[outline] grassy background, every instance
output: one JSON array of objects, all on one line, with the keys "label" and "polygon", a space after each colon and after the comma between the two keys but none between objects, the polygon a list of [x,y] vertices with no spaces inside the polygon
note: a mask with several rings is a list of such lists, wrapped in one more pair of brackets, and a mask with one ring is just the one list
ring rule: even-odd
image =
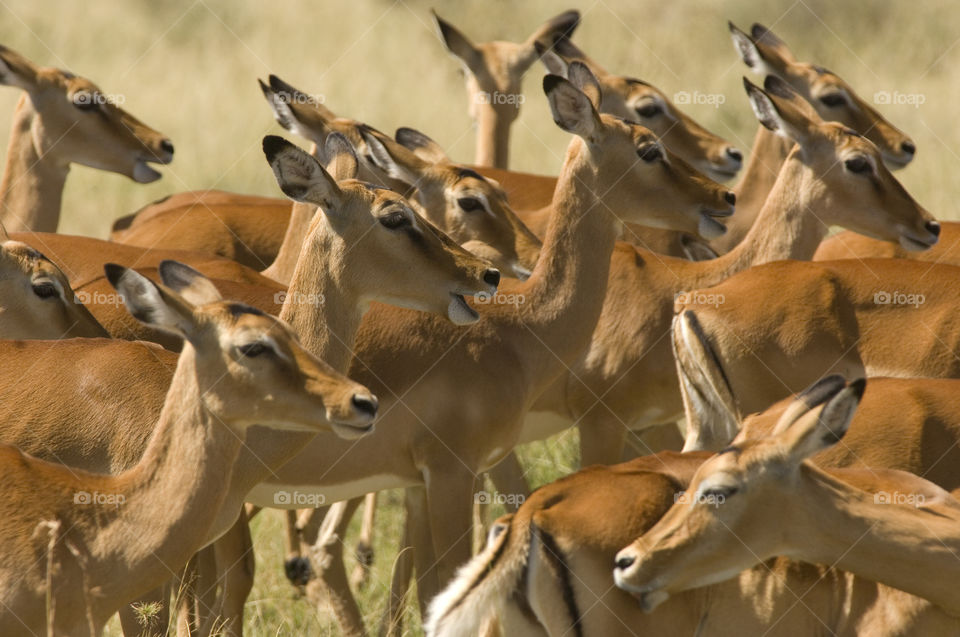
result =
[{"label": "grassy background", "polygon": [[[960,181],[952,177],[960,167],[960,130],[954,120],[960,85],[949,77],[960,61],[960,12],[950,0],[836,2],[832,0],[717,0],[705,3],[620,0],[573,2],[464,0],[456,2],[327,0],[240,3],[229,0],[128,0],[77,2],[62,0],[5,0],[0,7],[0,41],[40,64],[63,67],[95,80],[106,93],[123,95],[127,110],[173,139],[177,149],[174,163],[161,169],[165,178],[148,186],[82,167],[75,168],[66,188],[61,231],[105,237],[113,219],[171,192],[214,187],[233,191],[280,195],[258,148],[262,135],[278,132],[254,80],[273,72],[308,93],[322,96],[332,110],[390,131],[402,125],[423,129],[462,161],[472,160],[474,141],[458,64],[445,53],[428,16],[431,6],[476,41],[495,39],[522,40],[547,18],[575,5],[584,16],[575,40],[608,70],[648,80],[670,95],[680,91],[725,94],[721,108],[697,104],[686,109],[703,124],[747,151],[756,126],[739,82],[746,69],[733,51],[725,25],[729,18],[746,30],[754,20],[766,24],[790,44],[799,58],[826,66],[846,79],[868,100],[879,90],[924,94],[923,106],[893,105],[880,108],[893,123],[912,135],[920,150],[914,163],[898,174],[916,198],[941,219],[957,218],[953,205],[960,197]],[[257,586],[246,613],[249,635],[336,634],[327,617],[295,599],[279,568],[282,555],[279,514],[267,512],[255,522],[258,563]],[[512,168],[556,175],[569,136],[554,127],[538,82],[543,68],[535,65],[525,84],[527,100],[513,129]],[[399,532],[399,494],[391,492],[379,518],[378,563],[361,603],[372,625],[381,613]],[[540,484],[574,469],[574,433],[524,450],[534,484]],[[18,96],[13,88],[0,89],[0,126],[6,127]]]}]

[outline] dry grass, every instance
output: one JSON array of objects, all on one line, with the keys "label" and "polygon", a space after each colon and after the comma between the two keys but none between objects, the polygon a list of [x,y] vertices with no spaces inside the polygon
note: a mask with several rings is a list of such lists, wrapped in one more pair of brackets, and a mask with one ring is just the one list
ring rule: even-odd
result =
[{"label": "dry grass", "polygon": [[[254,80],[273,72],[309,93],[323,95],[331,109],[390,131],[401,125],[418,127],[436,138],[456,158],[469,162],[473,155],[473,134],[457,64],[446,54],[435,36],[425,1],[290,0],[241,4],[230,0],[132,0],[105,2],[5,0],[0,7],[0,41],[39,63],[69,68],[98,82],[106,93],[123,95],[127,109],[174,140],[178,153],[161,181],[147,186],[85,168],[76,168],[67,185],[62,231],[105,237],[112,219],[173,191],[211,188],[279,195],[258,148],[263,133],[278,133]],[[756,125],[739,85],[745,70],[731,47],[725,25],[728,18],[745,28],[757,20],[773,28],[803,58],[833,69],[868,98],[882,90],[924,95],[923,106],[893,105],[881,108],[891,121],[912,135],[920,151],[912,166],[898,174],[915,196],[939,218],[957,218],[952,204],[960,198],[960,181],[952,177],[960,166],[960,132],[953,117],[960,87],[949,78],[960,60],[960,12],[946,0],[920,0],[912,3],[756,0],[685,3],[656,0],[604,0],[576,3],[585,17],[575,40],[610,70],[649,80],[670,95],[678,91],[720,93],[727,99],[723,107],[691,106],[688,111],[711,129],[747,150]],[[294,598],[281,573],[280,517],[267,513],[255,523],[259,577],[247,614],[248,635],[334,634],[329,618]],[[522,39],[546,18],[569,7],[565,2],[468,0],[449,4],[434,3],[439,13],[477,39]],[[527,100],[514,130],[512,167],[555,175],[569,137],[554,127],[538,85],[542,70],[536,66],[526,81]],[[362,594],[363,609],[373,625],[382,608],[400,521],[398,494],[392,493],[379,519],[378,561],[370,588]],[[574,468],[572,434],[557,442],[535,445],[525,451],[537,484]],[[18,92],[0,89],[0,113],[12,113]]]}]

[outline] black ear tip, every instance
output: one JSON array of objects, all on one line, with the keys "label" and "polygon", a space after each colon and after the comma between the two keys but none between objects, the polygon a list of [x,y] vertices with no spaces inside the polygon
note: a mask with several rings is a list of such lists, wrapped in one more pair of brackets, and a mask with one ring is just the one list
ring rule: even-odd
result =
[{"label": "black ear tip", "polygon": [[768,31],[766,27],[758,23],[754,23],[751,27],[751,34],[755,39],[759,39],[763,37]]},{"label": "black ear tip", "polygon": [[744,75],[742,78],[743,85],[748,95],[754,90],[759,90],[759,88],[755,85]]},{"label": "black ear tip", "polygon": [[863,378],[859,378],[853,381],[849,384],[849,388],[851,389],[858,399],[862,398],[866,388],[867,380],[864,376]]},{"label": "black ear tip", "polygon": [[543,87],[544,93],[548,95],[554,91],[557,87],[566,82],[564,78],[558,75],[548,74],[543,77]]},{"label": "black ear tip", "polygon": [[731,21],[733,20],[728,20],[728,28],[731,33],[742,33],[742,31]]},{"label": "black ear tip", "polygon": [[112,263],[106,263],[104,266],[104,272],[109,282],[115,287],[117,286],[122,276],[127,270],[127,268],[118,264]]},{"label": "black ear tip", "polygon": [[792,97],[794,91],[786,82],[779,77],[774,75],[767,75],[764,79],[764,89],[780,97],[787,98]]},{"label": "black ear tip", "polygon": [[272,162],[278,154],[292,144],[283,138],[275,135],[268,135],[263,138],[262,145],[263,151],[268,161]]}]

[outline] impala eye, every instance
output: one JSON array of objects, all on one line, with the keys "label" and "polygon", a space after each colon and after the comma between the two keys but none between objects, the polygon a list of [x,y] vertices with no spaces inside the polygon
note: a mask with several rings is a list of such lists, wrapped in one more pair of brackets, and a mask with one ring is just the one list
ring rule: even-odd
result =
[{"label": "impala eye", "polygon": [[826,106],[831,107],[837,107],[846,104],[846,97],[841,93],[834,92],[826,94],[820,97],[819,101]]},{"label": "impala eye", "polygon": [[410,224],[410,219],[401,211],[396,211],[383,216],[379,218],[379,222],[385,227],[392,230],[411,225]]},{"label": "impala eye", "polygon": [[871,166],[868,160],[862,156],[858,156],[845,160],[844,165],[850,172],[859,174],[866,173],[871,171]]},{"label": "impala eye", "polygon": [[637,151],[638,156],[644,161],[649,163],[662,158],[662,153],[659,145],[652,143],[640,147]]},{"label": "impala eye", "polygon": [[32,285],[32,289],[35,295],[42,299],[46,299],[58,296],[58,290],[54,284],[47,282],[34,284]]},{"label": "impala eye", "polygon": [[238,349],[243,356],[253,358],[262,354],[268,350],[267,346],[260,342],[255,342],[239,347]]},{"label": "impala eye", "polygon": [[460,208],[466,212],[473,212],[483,209],[483,204],[478,198],[472,197],[464,197],[458,199],[457,202]]},{"label": "impala eye", "polygon": [[660,114],[663,112],[662,106],[655,102],[648,102],[635,109],[638,115],[645,118],[651,118]]}]

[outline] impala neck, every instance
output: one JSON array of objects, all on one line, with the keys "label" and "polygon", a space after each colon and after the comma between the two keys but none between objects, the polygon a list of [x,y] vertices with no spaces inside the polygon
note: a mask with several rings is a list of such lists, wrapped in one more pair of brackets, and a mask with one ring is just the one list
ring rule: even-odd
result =
[{"label": "impala neck", "polygon": [[308,203],[294,202],[292,206],[290,220],[281,246],[272,264],[262,271],[263,275],[285,285],[289,285],[293,277],[305,238],[308,234],[313,217],[317,210],[317,206]]},{"label": "impala neck", "polygon": [[576,356],[588,342],[598,320],[606,292],[612,252],[622,225],[594,193],[608,191],[609,186],[598,183],[598,171],[592,163],[588,147],[578,137],[569,147],[554,196],[553,213],[548,224],[539,259],[529,280],[520,288],[525,298],[519,309],[525,329],[530,330],[542,345],[531,350],[545,357],[543,364],[555,365],[557,357],[563,360]]},{"label": "impala neck", "polygon": [[0,182],[0,220],[8,232],[23,231],[56,232],[60,214],[63,190],[69,170],[69,163],[58,159],[49,152],[41,155],[34,143],[34,133],[43,134],[42,124],[27,95],[23,94],[18,103],[12,126],[3,178]]},{"label": "impala neck", "polygon": [[721,272],[725,278],[752,266],[785,259],[811,260],[820,243],[825,237],[830,228],[809,211],[818,207],[813,202],[823,188],[810,168],[802,160],[797,146],[784,161],[777,180],[747,236],[732,250],[714,260],[701,262],[711,269]]},{"label": "impala neck", "polygon": [[185,563],[205,538],[223,502],[227,485],[243,440],[243,434],[227,426],[204,406],[203,392],[197,384],[196,351],[187,343],[180,356],[157,426],[141,460],[132,468],[112,478],[105,478],[100,485],[100,494],[122,493],[125,501],[115,507],[96,505],[90,514],[96,517],[97,534],[90,544],[91,553],[102,558],[109,557],[113,566],[108,578],[96,583],[105,598],[127,594],[128,583],[135,580],[144,591],[169,579],[171,566]]},{"label": "impala neck", "polygon": [[509,155],[509,134],[512,121],[500,116],[494,108],[482,108],[479,113],[477,125],[475,164],[482,167],[492,167],[503,169],[508,167]]},{"label": "impala neck", "polygon": [[739,244],[752,228],[778,177],[781,167],[794,143],[770,131],[761,125],[755,137],[750,158],[739,183],[734,189],[737,197],[736,212],[727,224],[728,231],[722,238],[714,243],[728,250]]},{"label": "impala neck", "polygon": [[[953,615],[960,615],[960,600],[950,583],[960,578],[960,562],[955,558],[960,547],[959,512],[952,515],[916,507],[909,503],[894,504],[878,503],[874,493],[869,493],[811,466],[805,465],[801,468],[804,522],[789,526],[786,552],[795,559],[832,565],[861,577],[881,583],[927,599]],[[907,481],[903,492],[889,492],[890,498],[904,498],[917,495]]]}]

